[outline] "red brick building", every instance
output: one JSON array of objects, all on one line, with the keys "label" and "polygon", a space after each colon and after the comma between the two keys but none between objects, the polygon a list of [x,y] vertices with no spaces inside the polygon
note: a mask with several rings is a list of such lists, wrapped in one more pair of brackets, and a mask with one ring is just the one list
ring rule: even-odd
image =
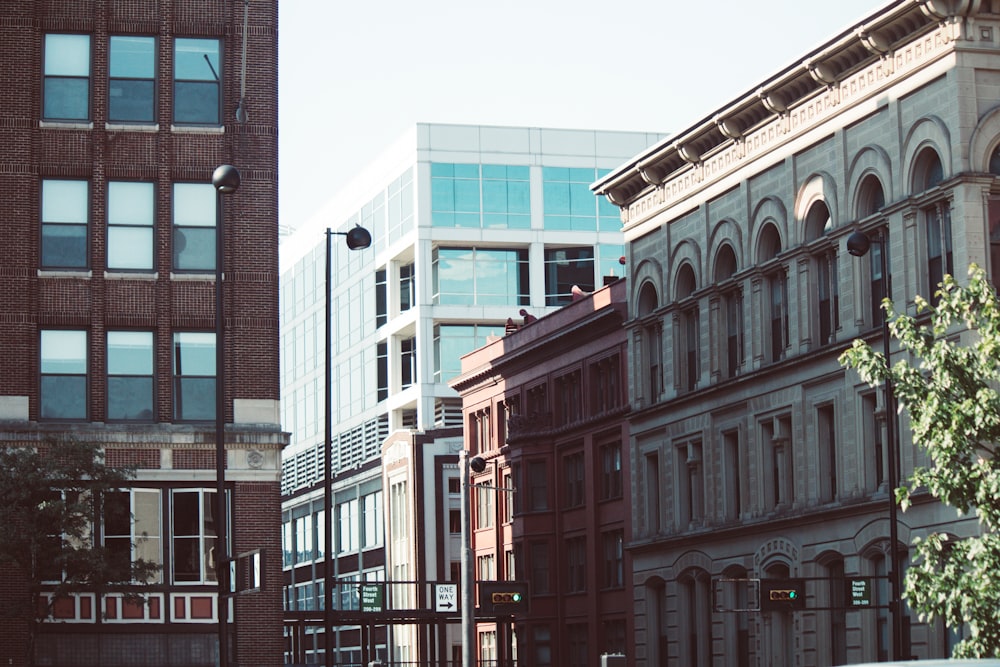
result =
[{"label": "red brick building", "polygon": [[[128,0],[6,0],[0,7],[0,144],[4,149],[0,177],[4,241],[0,250],[0,440],[29,446],[53,437],[85,438],[103,445],[109,464],[137,466],[136,484],[125,496],[134,520],[118,534],[97,522],[94,535],[106,545],[138,543],[132,554],[163,564],[150,603],[137,611],[111,595],[83,595],[59,607],[57,618],[44,625],[35,656],[38,665],[215,665],[218,646],[215,439],[216,352],[215,301],[217,200],[224,199],[224,399],[226,487],[229,507],[229,554],[261,553],[263,587],[232,598],[229,661],[241,665],[281,665],[279,457],[287,438],[279,424],[277,214],[277,0]],[[4,622],[0,635],[0,665],[25,665],[23,627]],[[210,178],[221,164],[236,165],[243,177],[237,192],[217,196]],[[18,573],[0,571],[0,598],[17,593]]]},{"label": "red brick building", "polygon": [[478,659],[503,661],[512,655],[514,641],[519,664],[599,666],[602,653],[626,653],[633,626],[629,556],[624,547],[629,542],[629,471],[621,446],[628,442],[625,317],[626,280],[619,280],[540,319],[528,323],[462,358],[463,374],[450,384],[462,394],[467,451],[486,460],[485,470],[472,476],[472,538],[476,581],[513,580],[528,584],[528,603],[514,612],[513,637],[504,623],[478,622]]}]

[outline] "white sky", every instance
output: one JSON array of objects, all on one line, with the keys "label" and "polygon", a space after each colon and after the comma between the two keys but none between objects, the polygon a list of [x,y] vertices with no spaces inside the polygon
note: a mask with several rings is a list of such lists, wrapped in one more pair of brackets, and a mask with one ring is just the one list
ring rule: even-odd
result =
[{"label": "white sky", "polygon": [[280,224],[298,227],[345,185],[357,170],[370,162],[414,123],[425,122],[626,130],[678,133],[887,3],[881,0],[600,0],[279,0]]}]

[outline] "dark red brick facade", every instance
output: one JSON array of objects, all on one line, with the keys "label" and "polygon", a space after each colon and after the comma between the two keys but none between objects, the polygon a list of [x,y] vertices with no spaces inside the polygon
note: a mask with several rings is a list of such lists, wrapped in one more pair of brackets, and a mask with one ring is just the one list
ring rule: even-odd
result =
[{"label": "dark red brick facade", "polygon": [[[0,227],[3,231],[0,258],[0,440],[29,444],[68,432],[104,443],[109,464],[137,467],[137,487],[163,489],[165,532],[170,488],[214,488],[215,422],[175,423],[173,334],[179,331],[215,331],[215,275],[185,275],[173,267],[172,184],[179,182],[209,183],[217,165],[233,164],[243,178],[237,193],[224,196],[225,264],[225,408],[228,486],[231,494],[233,555],[260,549],[264,554],[264,590],[236,597],[233,664],[282,665],[279,458],[286,439],[278,423],[279,380],[277,211],[277,0],[5,0],[0,6],[0,142]],[[121,424],[108,420],[106,333],[112,330],[153,332],[153,417],[146,422]],[[40,411],[40,332],[47,328],[87,332],[86,418],[74,421],[46,421]],[[41,182],[56,177],[88,182],[87,267],[71,270],[46,270],[41,263]],[[141,181],[154,184],[153,271],[108,271],[108,181]],[[219,39],[220,124],[188,126],[174,122],[174,37]],[[109,38],[113,36],[155,37],[154,117],[151,123],[109,123]],[[45,36],[56,32],[90,36],[89,117],[70,121],[44,119],[43,105]],[[53,643],[76,641],[72,637],[105,633],[149,637],[167,647],[186,642],[214,647],[217,623],[175,623],[168,617],[148,624],[50,624],[45,631]],[[0,622],[0,665],[25,665],[23,628]],[[16,573],[0,572],[0,599],[15,591]],[[124,651],[120,657],[100,658],[100,664],[149,664]],[[168,579],[162,587],[166,609],[176,589]],[[244,83],[244,123],[235,117]],[[194,665],[198,662],[166,662],[155,664]],[[245,82],[241,81],[245,37]]]}]

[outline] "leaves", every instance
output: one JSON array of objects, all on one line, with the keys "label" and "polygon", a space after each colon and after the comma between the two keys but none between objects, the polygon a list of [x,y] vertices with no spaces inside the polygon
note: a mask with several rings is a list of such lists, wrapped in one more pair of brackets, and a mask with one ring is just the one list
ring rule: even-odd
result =
[{"label": "leaves", "polygon": [[908,486],[896,491],[896,497],[904,511],[909,507],[911,491],[921,488],[961,513],[973,511],[983,526],[983,535],[958,541],[941,533],[916,542],[917,558],[907,573],[905,597],[923,620],[941,616],[950,628],[967,624],[969,635],[955,647],[955,657],[987,657],[1000,655],[1000,538],[994,532],[1000,523],[1000,457],[995,456],[1000,433],[1000,305],[985,272],[974,264],[969,271],[969,285],[962,287],[950,276],[944,276],[935,307],[917,297],[918,317],[896,312],[888,301],[882,304],[891,319],[890,332],[906,354],[890,368],[884,356],[859,339],[841,355],[840,362],[855,369],[863,380],[873,386],[890,379],[899,408],[908,412],[914,441],[927,452],[931,465],[915,470]]}]

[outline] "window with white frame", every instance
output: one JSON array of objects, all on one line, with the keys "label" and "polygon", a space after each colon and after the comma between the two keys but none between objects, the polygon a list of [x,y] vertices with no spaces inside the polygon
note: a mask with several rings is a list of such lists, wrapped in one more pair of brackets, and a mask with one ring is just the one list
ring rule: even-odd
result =
[{"label": "window with white frame", "polygon": [[87,374],[88,366],[87,335],[86,331],[66,330],[42,330],[40,338],[40,418],[48,420],[85,420],[87,416]]},{"label": "window with white frame", "polygon": [[173,489],[171,493],[171,514],[172,578],[174,583],[208,583],[217,581],[217,559],[221,554],[218,548],[218,523],[216,515],[216,494],[214,490],[200,489]]},{"label": "window with white frame", "polygon": [[173,183],[172,213],[173,223],[173,269],[177,271],[214,271],[216,260],[216,193],[211,183]]},{"label": "window with white frame", "polygon": [[153,333],[148,331],[108,331],[107,336],[107,420],[112,421],[152,421],[154,417],[154,390]]},{"label": "window with white frame", "polygon": [[185,38],[176,38],[174,42],[174,119],[175,124],[220,125],[221,75],[221,44],[219,39]]},{"label": "window with white frame", "polygon": [[[105,495],[103,502],[103,541],[110,557],[123,567],[127,567],[129,563],[141,560],[151,563],[162,564],[161,532],[161,492],[157,489],[137,489],[113,491]],[[156,571],[150,575],[149,582],[162,582],[162,571]]]},{"label": "window with white frame", "polygon": [[107,223],[108,227],[107,250],[107,266],[109,270],[151,271],[154,267],[153,245],[154,221],[154,185],[149,182],[110,181],[108,185]]},{"label": "window with white frame", "polygon": [[173,352],[174,406],[174,419],[178,421],[207,421],[215,418],[216,395],[216,344],[214,332],[175,332]]},{"label": "window with white frame", "polygon": [[51,33],[45,35],[44,48],[43,119],[48,120],[88,120],[90,116],[90,93],[91,51],[90,36],[85,34],[63,34]]},{"label": "window with white frame", "polygon": [[89,198],[89,182],[82,180],[44,179],[41,184],[41,267],[51,269],[86,269],[89,263],[88,244]]},{"label": "window with white frame", "polygon": [[377,547],[383,543],[382,532],[383,523],[382,494],[380,489],[362,496],[362,503],[363,523],[364,529],[362,535],[362,548],[368,548]]},{"label": "window with white frame", "polygon": [[116,35],[109,38],[109,60],[108,121],[116,122],[152,123],[154,119],[156,79],[156,41],[155,37],[128,35]]}]

